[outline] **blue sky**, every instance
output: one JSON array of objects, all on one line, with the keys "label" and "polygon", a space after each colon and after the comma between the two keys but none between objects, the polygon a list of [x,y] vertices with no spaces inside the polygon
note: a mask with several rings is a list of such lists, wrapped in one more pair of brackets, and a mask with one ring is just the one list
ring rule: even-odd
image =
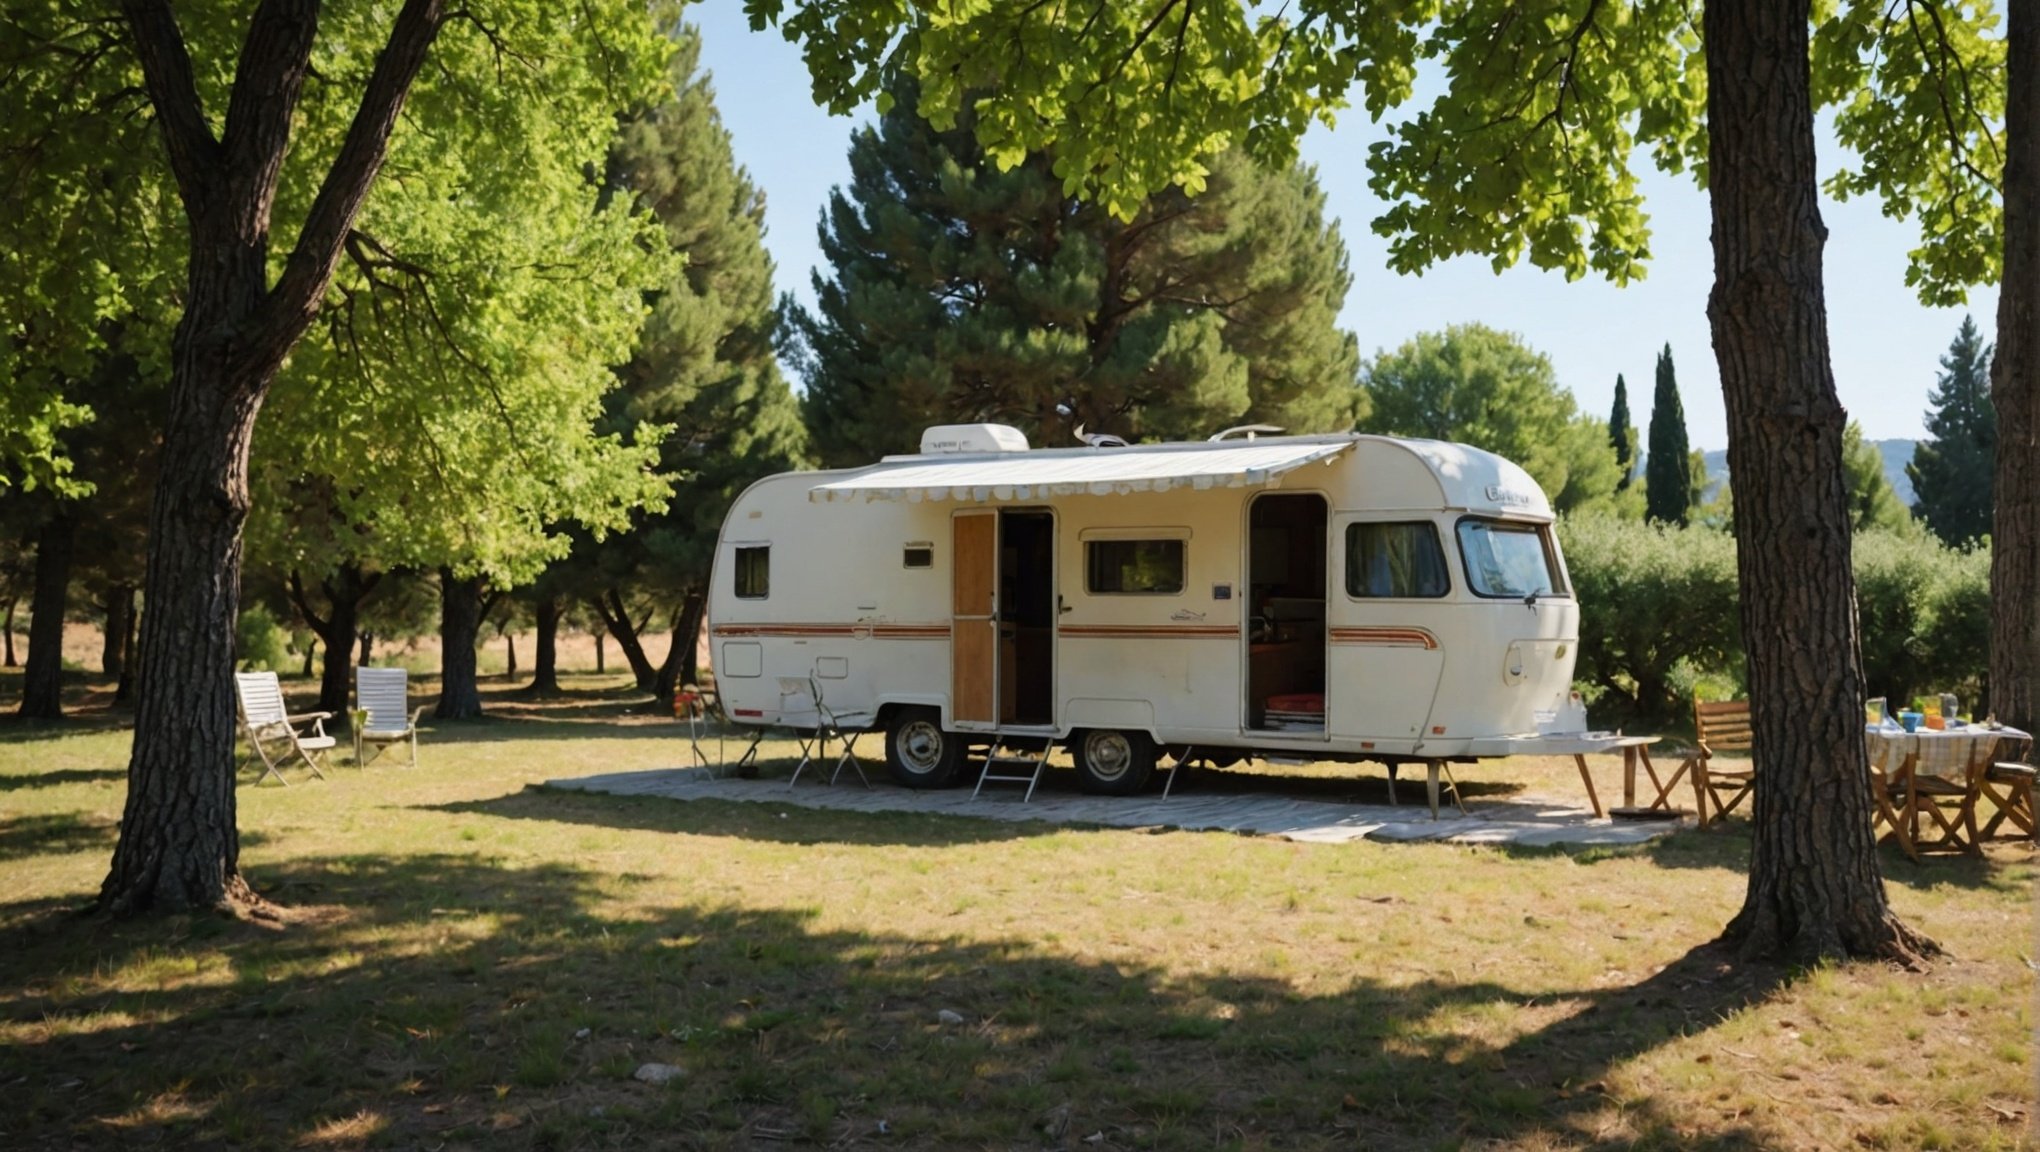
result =
[{"label": "blue sky", "polygon": [[[1399,276],[1386,269],[1386,243],[1368,229],[1381,204],[1366,188],[1365,149],[1379,134],[1362,113],[1347,113],[1336,131],[1315,127],[1301,149],[1326,191],[1328,214],[1339,219],[1355,279],[1340,319],[1368,356],[1423,331],[1474,320],[1518,333],[1549,358],[1585,413],[1607,418],[1618,372],[1628,380],[1632,419],[1647,426],[1656,352],[1670,343],[1693,446],[1718,449],[1726,444],[1725,420],[1704,309],[1712,275],[1706,198],[1687,179],[1651,173],[1642,180],[1654,231],[1652,263],[1646,279],[1625,288],[1518,267],[1497,276],[1484,258],[1458,258],[1419,276]],[[811,303],[810,270],[822,262],[815,229],[832,187],[848,182],[847,147],[856,117],[832,117],[816,105],[798,52],[774,31],[752,33],[736,0],[714,0],[689,9],[703,36],[703,66],[712,73],[719,106],[738,158],[767,196],[767,237],[781,289]],[[1926,309],[1904,285],[1906,253],[1916,240],[1911,225],[1884,219],[1871,201],[1823,202],[1823,217],[1829,229],[1825,273],[1832,354],[1841,401],[1872,439],[1918,438],[1939,362],[1967,310],[1990,340],[1995,329],[1996,289],[1976,289],[1963,309]],[[1824,139],[1823,176],[1839,163],[1831,141]]]}]

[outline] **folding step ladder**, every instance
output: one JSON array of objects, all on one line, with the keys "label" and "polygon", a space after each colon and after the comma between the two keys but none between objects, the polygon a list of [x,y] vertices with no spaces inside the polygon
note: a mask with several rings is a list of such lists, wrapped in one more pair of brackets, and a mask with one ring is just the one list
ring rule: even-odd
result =
[{"label": "folding step ladder", "polygon": [[1038,751],[1008,749],[1008,740],[1001,738],[994,741],[985,756],[985,767],[972,794],[972,800],[976,799],[986,783],[1023,783],[1028,786],[1022,802],[1029,802],[1057,742],[1051,737],[1022,737],[1027,740],[1041,739],[1042,745]]}]

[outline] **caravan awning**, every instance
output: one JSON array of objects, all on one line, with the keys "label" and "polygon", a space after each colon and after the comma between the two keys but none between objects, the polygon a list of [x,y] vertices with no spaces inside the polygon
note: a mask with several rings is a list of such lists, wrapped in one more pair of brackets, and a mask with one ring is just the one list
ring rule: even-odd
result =
[{"label": "caravan awning", "polygon": [[811,501],[1035,501],[1053,496],[1125,494],[1190,489],[1261,487],[1306,464],[1330,458],[1352,447],[1353,440],[1138,446],[987,455],[949,461],[922,458],[883,463],[859,474],[816,486],[809,493]]}]

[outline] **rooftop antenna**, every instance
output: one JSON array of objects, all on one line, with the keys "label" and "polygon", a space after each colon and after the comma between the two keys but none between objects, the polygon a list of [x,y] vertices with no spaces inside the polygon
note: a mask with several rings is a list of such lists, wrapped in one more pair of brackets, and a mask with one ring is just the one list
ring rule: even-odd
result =
[{"label": "rooftop antenna", "polygon": [[1243,433],[1247,440],[1252,441],[1260,434],[1279,434],[1287,430],[1283,427],[1265,424],[1248,424],[1225,429],[1209,437],[1209,442],[1223,441]]}]

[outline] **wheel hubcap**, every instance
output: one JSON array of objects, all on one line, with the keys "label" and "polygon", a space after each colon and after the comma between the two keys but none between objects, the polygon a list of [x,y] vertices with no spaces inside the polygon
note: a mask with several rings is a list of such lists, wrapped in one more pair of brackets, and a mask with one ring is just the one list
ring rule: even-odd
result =
[{"label": "wheel hubcap", "polygon": [[1124,735],[1114,732],[1100,732],[1087,735],[1084,746],[1086,762],[1093,776],[1101,780],[1116,780],[1129,770],[1132,759],[1132,750]]},{"label": "wheel hubcap", "polygon": [[931,771],[939,764],[943,749],[943,735],[938,727],[925,721],[917,721],[910,724],[902,731],[899,744],[901,758],[906,765],[917,771]]}]

